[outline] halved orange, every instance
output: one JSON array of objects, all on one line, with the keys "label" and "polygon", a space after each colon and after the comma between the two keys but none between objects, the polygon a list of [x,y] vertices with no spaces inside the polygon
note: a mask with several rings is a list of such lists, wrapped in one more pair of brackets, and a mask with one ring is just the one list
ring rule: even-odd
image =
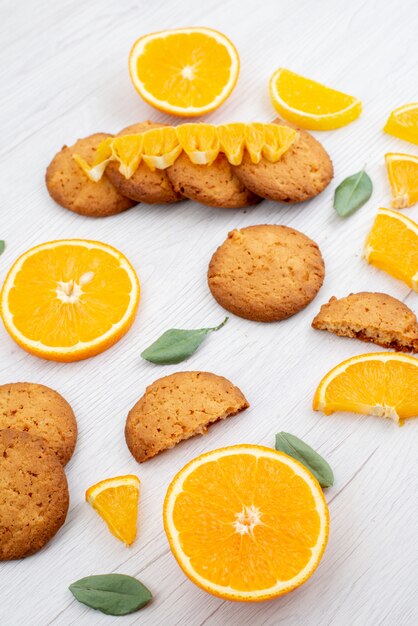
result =
[{"label": "halved orange", "polygon": [[392,111],[384,127],[384,131],[396,137],[418,145],[418,102],[406,104],[401,106]]},{"label": "halved orange", "polygon": [[335,129],[348,124],[358,118],[362,110],[361,102],[356,98],[328,87],[284,68],[278,68],[270,78],[270,95],[273,106],[283,118],[297,124],[304,129],[323,130]]},{"label": "halved orange", "polygon": [[136,538],[139,495],[139,488],[140,482],[137,476],[133,475],[125,475],[103,480],[87,489],[86,494],[86,500],[99,514],[107,524],[110,531],[113,535],[128,546],[132,544]]},{"label": "halved orange", "polygon": [[409,287],[418,292],[418,224],[396,211],[384,208],[380,208],[377,214],[372,228],[365,243],[364,256],[368,262],[398,279],[404,281]]},{"label": "halved orange", "polygon": [[179,116],[198,116],[213,110],[220,106],[232,92],[238,78],[239,70],[239,58],[236,48],[226,36],[214,29],[197,27],[161,31],[143,36],[134,43],[129,56],[129,71],[133,85],[142,98],[157,109]]},{"label": "halved orange", "polygon": [[418,359],[401,353],[384,352],[378,353],[363,354],[349,359],[334,367],[321,381],[315,393],[313,404],[313,410],[321,411],[328,415],[338,411],[344,411],[393,419],[396,423],[401,423],[404,419],[418,416]]},{"label": "halved orange", "polygon": [[398,153],[387,153],[385,156],[386,167],[392,191],[392,204],[393,208],[400,209],[412,206],[418,201],[418,156],[414,155]]},{"label": "halved orange", "polygon": [[95,355],[110,347],[124,335],[133,323],[138,306],[140,293],[139,281],[133,267],[122,253],[105,243],[79,239],[68,239],[40,244],[20,256],[10,269],[3,286],[0,297],[1,314],[5,327],[14,340],[23,348],[34,355],[57,361],[75,361]]},{"label": "halved orange", "polygon": [[173,553],[184,573],[196,584],[206,591],[227,600],[256,601],[271,599],[295,589],[310,577],[320,562],[328,538],[329,514],[323,493],[317,481],[307,469],[296,460],[280,452],[259,445],[237,445],[212,451],[198,457],[190,462],[175,476],[168,489],[164,504],[164,526]]}]

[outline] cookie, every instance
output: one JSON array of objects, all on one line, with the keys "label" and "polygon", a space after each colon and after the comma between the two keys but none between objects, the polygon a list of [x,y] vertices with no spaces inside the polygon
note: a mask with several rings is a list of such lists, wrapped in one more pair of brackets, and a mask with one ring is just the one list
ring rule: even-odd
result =
[{"label": "cookie", "polygon": [[[303,129],[297,128],[299,136],[294,143],[277,162],[271,163],[263,158],[257,165],[251,162],[249,155],[245,153],[241,164],[233,167],[235,174],[245,186],[254,193],[267,199],[280,202],[295,203],[307,200],[317,195],[324,190],[333,177],[333,168],[332,161],[323,147],[312,135]],[[273,122],[296,128],[295,126],[278,118]]]},{"label": "cookie", "polygon": [[316,295],[323,282],[325,269],[321,253],[316,243],[300,232],[289,227],[277,225],[257,225],[230,232],[227,239],[215,252],[210,262],[208,272],[208,283],[212,294],[219,304],[229,311],[241,317],[254,321],[271,322],[285,319],[295,314],[309,304]]},{"label": "cookie", "polygon": [[182,153],[171,167],[167,169],[168,176],[175,190],[191,200],[210,206],[225,208],[241,208],[256,204],[262,199],[245,187],[235,174],[225,155],[220,153],[211,165],[201,165],[193,164],[185,153]]},{"label": "cookie", "polygon": [[67,482],[63,467],[43,439],[32,437],[29,433],[10,429],[0,430],[0,560],[18,559],[33,554],[42,548],[57,532],[65,521],[69,504],[69,498]]},{"label": "cookie", "polygon": [[77,153],[88,162],[92,162],[98,145],[105,139],[111,135],[104,133],[97,133],[79,140],[73,145],[69,147],[65,146],[55,156],[48,167],[46,173],[46,183],[49,194],[60,205],[79,214],[94,217],[104,217],[114,215],[134,206],[135,202],[119,193],[109,180],[105,176],[98,182],[91,181],[71,156]]},{"label": "cookie", "polygon": [[205,434],[211,424],[236,414],[248,407],[248,403],[241,391],[225,378],[207,372],[188,371],[176,373],[159,379],[146,388],[145,393],[129,412],[126,423],[125,436],[129,450],[138,462],[143,462],[165,450],[171,448],[181,441],[198,434]]},{"label": "cookie", "polygon": [[339,336],[352,337],[398,351],[411,352],[418,352],[418,325],[416,316],[404,303],[384,293],[359,292],[339,299],[332,297],[328,303],[323,305],[312,323],[313,329],[326,330]]},{"label": "cookie", "polygon": [[9,428],[27,432],[33,436],[42,437],[53,451],[62,465],[66,465],[73,453],[77,438],[77,426],[74,414],[69,404],[59,393],[43,385],[32,383],[12,383],[0,386],[0,430]]},{"label": "cookie", "polygon": [[[165,170],[159,170],[151,171],[144,162],[140,163],[137,169],[134,173],[131,178],[127,179],[119,171],[119,164],[115,161],[111,161],[106,168],[105,173],[106,176],[121,194],[137,202],[141,202],[149,204],[159,204],[176,202],[185,198],[174,190]],[[148,121],[136,124],[127,127],[120,131],[117,136],[140,133],[150,129],[164,126],[164,124],[160,124]]]}]

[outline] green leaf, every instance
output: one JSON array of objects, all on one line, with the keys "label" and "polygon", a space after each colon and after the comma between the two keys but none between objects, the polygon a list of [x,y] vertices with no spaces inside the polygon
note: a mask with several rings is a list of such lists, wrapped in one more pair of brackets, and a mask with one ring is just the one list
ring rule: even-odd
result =
[{"label": "green leaf", "polygon": [[276,441],[275,446],[276,450],[283,452],[294,458],[303,464],[314,476],[322,487],[331,487],[334,483],[334,477],[333,472],[327,461],[307,444],[297,437],[289,433],[281,432],[276,435]]},{"label": "green leaf", "polygon": [[0,240],[0,255],[4,252],[6,245],[5,241],[4,240]]},{"label": "green leaf", "polygon": [[121,574],[107,574],[103,575],[95,575],[83,578],[71,584],[69,589],[76,599],[80,602],[92,608],[109,615],[125,615],[136,611],[142,608],[151,600],[152,596],[151,592],[139,581],[133,577]]},{"label": "green leaf", "polygon": [[349,177],[342,181],[335,191],[334,200],[334,207],[340,217],[346,217],[352,214],[367,202],[372,195],[373,185],[371,180],[364,170],[363,170]]},{"label": "green leaf", "polygon": [[220,325],[212,328],[204,328],[192,330],[172,329],[165,331],[157,340],[141,353],[142,358],[153,363],[162,365],[179,363],[192,355],[202,343],[208,333],[216,331],[225,325],[229,318],[227,316]]}]

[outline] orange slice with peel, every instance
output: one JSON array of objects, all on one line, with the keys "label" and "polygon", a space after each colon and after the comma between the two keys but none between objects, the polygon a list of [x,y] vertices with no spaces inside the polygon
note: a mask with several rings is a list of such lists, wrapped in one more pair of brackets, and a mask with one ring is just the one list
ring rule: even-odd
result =
[{"label": "orange slice with peel", "polygon": [[362,110],[361,102],[356,98],[328,87],[284,68],[278,68],[270,78],[270,95],[273,106],[283,118],[298,125],[302,128],[316,130],[328,130],[335,129],[348,124],[358,118]]},{"label": "orange slice with peel", "polygon": [[393,208],[400,209],[412,206],[418,201],[418,156],[414,155],[399,153],[387,153],[385,156],[386,167],[392,191],[392,204]]},{"label": "orange slice with peel", "polygon": [[389,209],[381,208],[377,213],[374,223],[365,243],[364,256],[369,263],[385,271],[394,277],[405,282],[409,287],[418,293],[418,224],[398,212]]},{"label": "orange slice with peel", "polygon": [[113,535],[128,546],[134,542],[137,532],[137,526],[138,506],[140,491],[140,482],[137,476],[133,475],[125,475],[103,480],[87,489],[86,494],[86,501],[94,508],[107,524],[110,531]]},{"label": "orange slice with peel", "polygon": [[216,127],[214,125],[201,123],[195,124],[180,124],[176,129],[178,139],[182,148],[189,158],[192,163],[202,165],[211,165],[218,155],[220,148],[220,142]]},{"label": "orange slice with peel", "polygon": [[216,450],[202,455],[191,461],[175,476],[168,489],[164,504],[164,526],[173,553],[183,571],[192,581],[206,591],[227,600],[260,601],[274,598],[297,588],[310,577],[318,565],[326,545],[329,525],[329,513],[321,488],[310,472],[296,460],[280,452],[259,445],[237,445]]},{"label": "orange slice with peel", "polygon": [[7,331],[20,346],[34,355],[57,361],[75,361],[98,354],[116,343],[128,330],[133,323],[139,302],[140,288],[135,270],[123,254],[109,245],[95,241],[71,239],[48,242],[36,246],[20,256],[10,269],[2,288],[0,299],[1,315]]},{"label": "orange slice with peel", "polygon": [[142,159],[151,170],[160,169],[165,169],[171,166],[180,154],[182,150],[175,128],[166,126],[168,127],[155,128],[143,133],[142,154]]},{"label": "orange slice with peel", "polygon": [[399,138],[418,145],[418,102],[406,104],[401,106],[392,111],[385,125],[384,130],[387,133]]},{"label": "orange slice with peel", "polygon": [[313,404],[313,410],[321,411],[328,415],[338,411],[344,411],[389,418],[401,424],[404,419],[418,416],[418,359],[401,353],[385,352],[379,353],[363,354],[349,359],[334,367],[321,381],[315,393]]},{"label": "orange slice with peel", "polygon": [[177,116],[195,116],[204,114],[217,108],[225,101],[232,91],[238,78],[239,70],[239,57],[236,49],[229,39],[221,33],[212,29],[199,27],[169,30],[153,33],[143,36],[134,43],[129,56],[129,70],[132,83],[139,94],[146,102],[160,110]]},{"label": "orange slice with peel", "polygon": [[220,149],[225,155],[231,165],[237,165],[241,164],[243,158],[245,146],[246,125],[243,123],[228,123],[230,124],[219,125],[217,129],[220,145]]}]

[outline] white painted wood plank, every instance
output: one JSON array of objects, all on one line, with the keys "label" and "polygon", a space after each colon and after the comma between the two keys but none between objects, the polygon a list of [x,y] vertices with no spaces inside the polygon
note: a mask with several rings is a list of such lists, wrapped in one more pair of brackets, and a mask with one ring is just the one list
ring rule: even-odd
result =
[{"label": "white painted wood plank", "polygon": [[[91,360],[73,364],[47,363],[23,353],[0,327],[0,381],[30,380],[56,387],[76,410],[81,435],[75,455],[68,467],[72,506],[65,527],[43,552],[24,561],[0,564],[0,624],[74,624],[225,625],[408,625],[418,623],[417,586],[417,423],[400,428],[377,419],[351,415],[321,416],[310,409],[313,392],[323,373],[344,358],[378,348],[311,330],[309,321],[330,296],[361,290],[384,290],[404,300],[418,312],[417,297],[402,284],[367,265],[360,254],[377,206],[388,206],[389,190],[382,157],[387,150],[414,152],[413,146],[384,135],[381,130],[389,111],[400,103],[416,100],[417,10],[414,0],[394,4],[388,0],[312,3],[308,0],[251,2],[246,0],[149,2],[105,0],[21,1],[3,0],[0,7],[1,51],[1,172],[0,200],[3,214],[1,234],[9,246],[0,260],[0,280],[17,255],[33,244],[59,237],[88,237],[104,240],[124,250],[137,269],[144,290],[139,315],[130,333],[116,347]],[[282,207],[268,201],[249,211],[213,210],[190,202],[171,207],[138,207],[113,219],[89,220],[61,209],[50,200],[43,185],[44,168],[61,145],[96,130],[114,131],[140,119],[170,120],[139,100],[128,79],[127,57],[132,41],[145,32],[187,25],[208,25],[227,33],[238,47],[241,58],[241,76],[233,95],[221,109],[208,116],[208,121],[269,120],[275,117],[267,93],[268,77],[280,64],[352,93],[364,100],[364,113],[356,123],[337,131],[319,134],[335,164],[335,182],[319,198],[298,207]],[[223,602],[200,591],[183,576],[170,552],[162,526],[161,509],[166,487],[176,471],[193,456],[219,446],[246,441],[272,445],[276,430],[288,430],[306,439],[330,460],[337,481],[327,494],[331,512],[331,539],[319,569],[304,587],[274,602],[252,605]],[[225,314],[209,294],[204,277],[211,254],[233,227],[269,222],[282,223],[300,229],[319,243],[326,262],[327,276],[319,296],[304,312],[280,324],[261,325],[233,317],[221,333],[209,337],[202,349],[183,366],[155,367],[140,360],[139,352],[169,326],[192,327],[219,322]],[[222,373],[242,388],[252,405],[244,414],[213,427],[207,436],[194,439],[138,467],[124,443],[123,428],[127,412],[153,378],[181,369],[197,368]],[[117,543],[84,500],[84,490],[97,479],[125,472],[136,472],[142,480],[139,538],[130,550]],[[137,576],[154,591],[155,601],[143,612],[117,620],[95,613],[72,600],[67,585],[81,576],[115,570]],[[376,186],[371,201],[350,219],[340,220],[332,210],[333,188],[345,177],[365,165]],[[417,206],[406,213],[418,221]]]}]

